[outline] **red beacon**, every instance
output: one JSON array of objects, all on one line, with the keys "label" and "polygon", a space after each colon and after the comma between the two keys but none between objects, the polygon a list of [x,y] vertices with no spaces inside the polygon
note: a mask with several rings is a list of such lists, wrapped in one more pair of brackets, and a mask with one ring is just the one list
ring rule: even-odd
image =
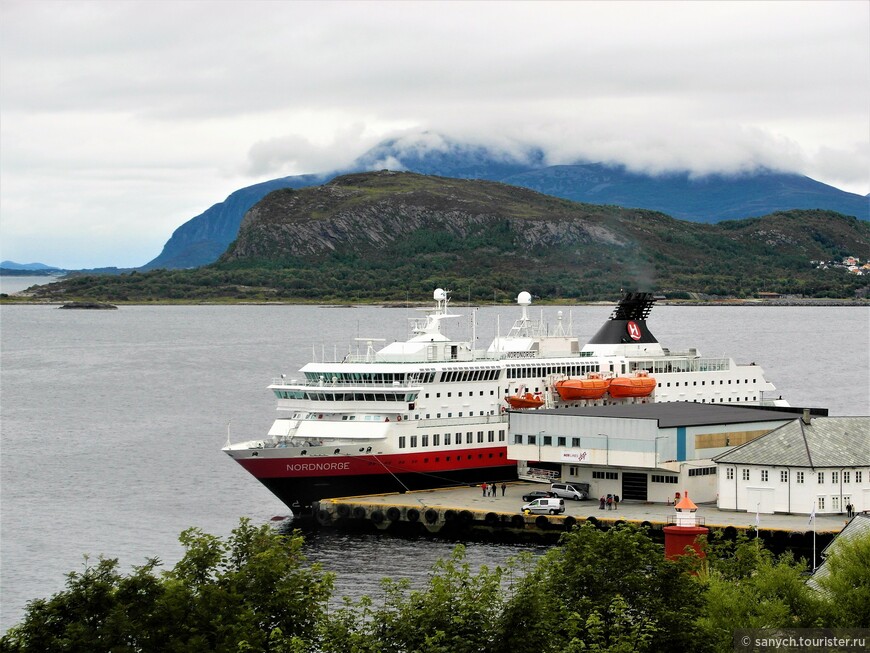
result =
[{"label": "red beacon", "polygon": [[675,513],[668,518],[668,525],[664,527],[665,541],[665,557],[669,559],[686,554],[686,547],[691,547],[699,557],[704,557],[702,546],[702,537],[705,539],[710,530],[703,526],[703,519],[697,516],[697,505],[689,499],[688,492],[684,492],[682,499],[677,502],[674,507]]}]

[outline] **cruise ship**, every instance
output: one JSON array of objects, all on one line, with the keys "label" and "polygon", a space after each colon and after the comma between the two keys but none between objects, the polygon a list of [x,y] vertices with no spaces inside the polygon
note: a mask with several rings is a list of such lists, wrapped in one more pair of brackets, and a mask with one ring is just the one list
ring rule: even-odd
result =
[{"label": "cruise ship", "polygon": [[752,405],[788,405],[781,399],[771,399],[775,391],[760,366],[738,364],[731,358],[705,358],[695,349],[677,353],[661,346],[645,324],[656,298],[650,293],[626,293],[598,332],[582,346],[562,322],[562,313],[551,333],[542,321],[529,318],[530,294],[522,291],[517,299],[521,313],[506,336],[496,336],[486,350],[474,350],[471,341],[454,340],[446,334],[445,323],[461,316],[450,313],[448,291],[438,288],[424,318],[411,318],[411,338],[375,349],[375,339],[368,341],[365,355],[347,355],[342,361],[309,363],[300,370],[302,379],[277,378],[267,387],[277,398],[278,417],[264,438],[227,445],[224,450],[297,514],[304,514],[320,499],[514,479],[517,475],[517,463],[507,458],[508,421],[513,410],[632,403],[679,401]]}]

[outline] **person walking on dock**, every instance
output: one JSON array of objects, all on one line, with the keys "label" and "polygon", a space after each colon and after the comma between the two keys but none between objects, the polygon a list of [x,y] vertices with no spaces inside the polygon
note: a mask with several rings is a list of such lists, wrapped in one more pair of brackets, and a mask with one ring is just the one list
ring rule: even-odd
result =
[{"label": "person walking on dock", "polygon": [[505,496],[506,488],[506,483],[504,482],[502,482],[501,487],[501,492],[503,498]]},{"label": "person walking on dock", "polygon": [[482,496],[485,497],[487,496],[487,484],[484,482],[481,487],[482,489]]},{"label": "person walking on dock", "polygon": [[600,503],[599,508],[600,510],[604,510],[606,501],[605,497],[602,495],[600,499]]},{"label": "person walking on dock", "polygon": [[620,500],[619,495],[614,495],[613,500],[614,510],[618,510],[618,505]]},{"label": "person walking on dock", "polygon": [[613,498],[612,494],[608,494],[606,499],[607,505],[607,510],[612,510]]}]

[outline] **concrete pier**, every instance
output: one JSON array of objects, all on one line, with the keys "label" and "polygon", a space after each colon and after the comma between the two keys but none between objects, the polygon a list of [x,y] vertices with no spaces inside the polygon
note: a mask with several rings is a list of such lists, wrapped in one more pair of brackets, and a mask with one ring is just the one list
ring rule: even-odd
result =
[{"label": "concrete pier", "polygon": [[[603,529],[619,523],[632,523],[647,529],[652,537],[659,539],[673,511],[673,505],[630,501],[619,503],[616,510],[600,510],[598,500],[581,501],[565,500],[566,512],[560,515],[525,515],[521,513],[522,495],[534,490],[546,490],[547,485],[525,482],[508,483],[503,496],[500,484],[495,496],[484,496],[479,486],[321,500],[313,511],[320,526],[394,532],[401,535],[427,535],[470,540],[556,542],[561,534],[576,525],[590,520]],[[759,536],[775,551],[790,549],[808,558],[812,550],[813,527],[807,515],[763,514],[759,516]],[[699,522],[711,529],[722,529],[727,537],[734,537],[740,531],[755,533],[756,514],[719,510],[713,505],[699,504],[697,512]],[[817,515],[815,526],[816,548],[819,552],[848,521],[845,515]]]}]

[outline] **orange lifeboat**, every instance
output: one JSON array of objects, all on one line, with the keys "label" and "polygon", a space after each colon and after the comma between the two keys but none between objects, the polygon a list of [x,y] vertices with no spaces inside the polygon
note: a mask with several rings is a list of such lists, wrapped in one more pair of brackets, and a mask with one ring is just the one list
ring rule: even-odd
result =
[{"label": "orange lifeboat", "polygon": [[635,372],[635,375],[630,377],[617,377],[611,380],[609,391],[612,398],[630,398],[645,397],[651,394],[656,386],[656,381],[654,377],[650,377],[646,371]]},{"label": "orange lifeboat", "polygon": [[608,391],[612,380],[603,378],[600,374],[590,373],[585,378],[561,380],[555,383],[555,388],[560,397],[563,401],[588,400],[594,400],[602,398]]},{"label": "orange lifeboat", "polygon": [[518,393],[518,394],[505,397],[505,401],[514,409],[531,408],[538,408],[544,404],[544,400],[540,394],[533,394],[529,392],[522,394]]}]

